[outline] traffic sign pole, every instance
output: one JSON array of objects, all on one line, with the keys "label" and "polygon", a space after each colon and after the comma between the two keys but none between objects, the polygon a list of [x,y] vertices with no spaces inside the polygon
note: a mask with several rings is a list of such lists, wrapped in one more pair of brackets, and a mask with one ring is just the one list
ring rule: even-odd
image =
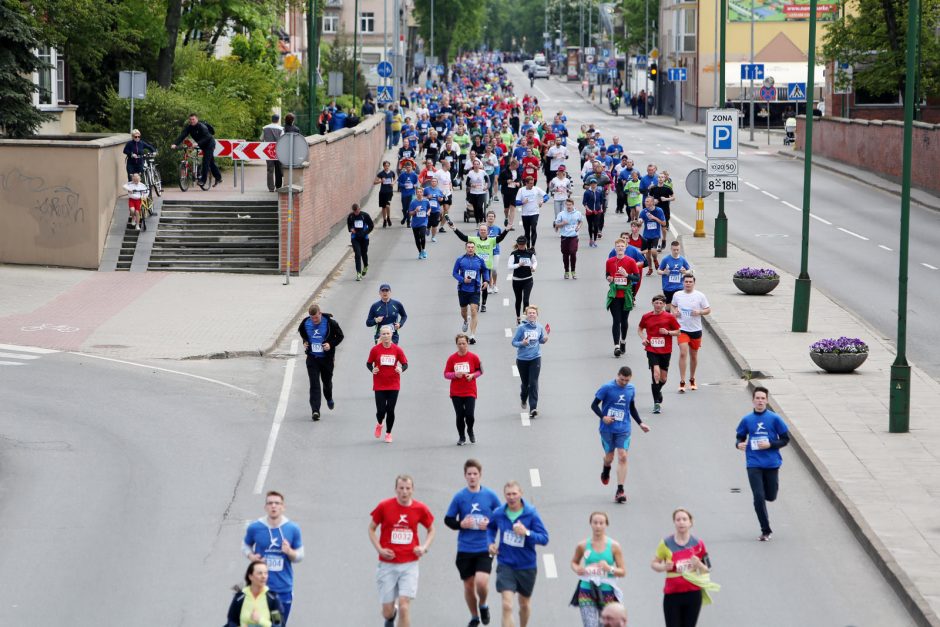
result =
[{"label": "traffic sign pole", "polygon": [[[727,0],[720,0],[719,35],[719,106],[724,107],[726,92],[726,75],[725,71],[726,57],[726,32],[727,10]],[[727,257],[727,217],[725,213],[725,203],[724,192],[718,192],[718,214],[715,221],[714,257],[723,258]]]}]

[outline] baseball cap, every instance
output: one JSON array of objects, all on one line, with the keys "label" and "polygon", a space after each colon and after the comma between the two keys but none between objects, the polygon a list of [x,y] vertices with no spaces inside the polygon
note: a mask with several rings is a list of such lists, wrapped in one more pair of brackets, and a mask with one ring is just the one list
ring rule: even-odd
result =
[{"label": "baseball cap", "polygon": [[567,169],[565,165],[561,165],[558,167],[558,171],[564,171]]},{"label": "baseball cap", "polygon": [[526,243],[526,237],[523,235],[521,235],[516,238],[516,243],[519,244]]},{"label": "baseball cap", "polygon": [[380,284],[379,291],[390,291],[391,289],[390,285],[386,283]]}]

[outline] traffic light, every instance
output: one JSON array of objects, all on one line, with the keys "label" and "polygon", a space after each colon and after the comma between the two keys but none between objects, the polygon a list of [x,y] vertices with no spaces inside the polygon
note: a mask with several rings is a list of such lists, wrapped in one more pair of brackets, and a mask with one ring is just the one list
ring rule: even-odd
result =
[{"label": "traffic light", "polygon": [[658,75],[658,69],[656,63],[651,63],[648,70],[648,76],[651,80],[655,80]]}]

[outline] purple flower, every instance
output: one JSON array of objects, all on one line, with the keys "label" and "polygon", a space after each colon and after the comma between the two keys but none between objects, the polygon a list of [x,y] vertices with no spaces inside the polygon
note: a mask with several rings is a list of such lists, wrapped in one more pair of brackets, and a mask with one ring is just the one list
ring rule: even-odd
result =
[{"label": "purple flower", "polygon": [[810,351],[816,353],[827,353],[840,354],[847,353],[851,354],[868,353],[869,349],[868,345],[860,339],[855,338],[840,337],[836,339],[829,338],[819,340],[810,346]]},{"label": "purple flower", "polygon": [[775,280],[779,279],[779,275],[775,270],[767,268],[754,268],[746,267],[738,270],[733,276],[733,278],[747,279],[752,279]]}]

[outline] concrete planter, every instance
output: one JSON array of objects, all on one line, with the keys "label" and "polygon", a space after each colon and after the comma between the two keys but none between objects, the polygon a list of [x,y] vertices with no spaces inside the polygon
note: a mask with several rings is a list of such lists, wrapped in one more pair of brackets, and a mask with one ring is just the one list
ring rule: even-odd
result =
[{"label": "concrete planter", "polygon": [[813,362],[819,367],[829,373],[851,373],[866,361],[869,353],[819,353],[810,351],[810,356]]},{"label": "concrete planter", "polygon": [[750,295],[764,295],[769,293],[775,289],[779,284],[779,278],[775,279],[763,279],[743,278],[733,277],[733,282],[738,289],[745,294]]}]

